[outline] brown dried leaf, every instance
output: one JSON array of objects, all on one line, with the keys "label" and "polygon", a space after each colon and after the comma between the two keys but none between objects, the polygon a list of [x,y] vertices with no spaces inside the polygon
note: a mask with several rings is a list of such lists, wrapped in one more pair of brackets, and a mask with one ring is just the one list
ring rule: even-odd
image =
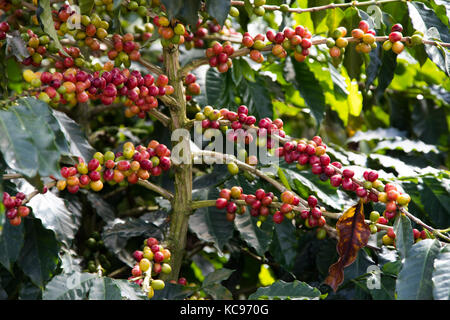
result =
[{"label": "brown dried leaf", "polygon": [[360,202],[348,209],[339,219],[336,224],[336,227],[338,238],[337,250],[340,256],[337,262],[330,266],[328,276],[325,280],[325,283],[329,285],[336,293],[338,286],[344,281],[344,268],[352,264],[356,258],[359,250],[367,245],[370,235],[370,230],[369,225],[364,222],[364,212],[362,202]]}]

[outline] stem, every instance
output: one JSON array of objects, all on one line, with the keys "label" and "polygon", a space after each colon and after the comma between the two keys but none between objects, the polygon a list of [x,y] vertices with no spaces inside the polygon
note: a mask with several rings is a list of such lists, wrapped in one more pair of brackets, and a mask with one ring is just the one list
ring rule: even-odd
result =
[{"label": "stem", "polygon": [[[163,280],[177,280],[180,271],[186,247],[189,216],[192,210],[189,206],[192,198],[192,162],[176,164],[173,165],[175,175],[175,192],[172,201],[171,223],[167,240],[167,245],[173,255],[170,263],[172,270],[170,274],[162,276]],[[178,74],[180,68],[179,61],[179,51],[176,45],[171,47],[165,47],[163,52],[166,71],[170,84],[174,87],[173,102],[168,105],[170,111],[172,124],[172,130],[180,129],[184,129],[188,121],[186,114],[186,103],[185,96],[183,92],[183,83]],[[176,142],[173,147],[180,143],[183,143],[183,152],[187,152],[190,157],[190,136],[182,136],[180,141]]]},{"label": "stem", "polygon": [[[201,66],[209,63],[209,59],[205,57],[194,60],[187,64],[181,69],[180,73],[180,77],[187,75],[191,71]],[[234,58],[248,55],[252,49],[248,48],[241,48],[233,53],[229,58]],[[422,41],[424,45],[431,45],[440,46],[448,48],[450,47],[450,43],[439,42],[425,39]],[[326,44],[327,40],[325,37],[320,39],[316,39],[311,41],[312,45],[317,45]],[[376,42],[384,42],[390,38],[387,36],[378,36],[374,38]],[[258,51],[271,51],[274,45],[270,44]],[[361,40],[356,38],[350,37],[344,37],[349,42],[357,42]],[[400,41],[404,42],[409,41],[411,37],[402,37]]]},{"label": "stem", "polygon": [[[40,192],[39,190],[38,190],[36,190],[26,196],[26,198],[22,201],[22,205],[24,205],[29,202],[32,198],[41,193]],[[56,185],[56,181],[53,181],[43,185],[49,189]]]},{"label": "stem", "polygon": [[[395,2],[405,2],[405,0],[379,0],[381,1],[371,0],[373,1],[360,2],[354,1],[347,3],[337,3],[339,4],[332,3],[327,5],[308,8],[289,8],[288,12],[298,13],[311,12],[315,12],[323,10],[339,8],[344,8],[353,6],[356,7],[366,6],[373,5],[378,5]],[[266,10],[273,11],[280,10],[280,6],[272,5],[263,5],[262,7]],[[242,1],[231,1],[231,6],[244,6],[246,2]]]},{"label": "stem", "polygon": [[139,185],[144,187],[161,195],[165,198],[169,200],[172,200],[174,197],[174,195],[167,190],[146,180],[140,180],[136,183]]}]

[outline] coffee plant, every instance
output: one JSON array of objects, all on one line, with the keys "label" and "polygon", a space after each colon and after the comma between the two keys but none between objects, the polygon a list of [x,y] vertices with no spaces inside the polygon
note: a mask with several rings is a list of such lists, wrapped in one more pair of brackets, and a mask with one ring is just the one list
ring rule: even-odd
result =
[{"label": "coffee plant", "polygon": [[441,0],[320,1],[268,0],[0,0],[0,260],[0,299],[117,299],[137,300],[310,299],[421,300],[450,298],[450,159],[448,155],[450,37],[448,4]]}]

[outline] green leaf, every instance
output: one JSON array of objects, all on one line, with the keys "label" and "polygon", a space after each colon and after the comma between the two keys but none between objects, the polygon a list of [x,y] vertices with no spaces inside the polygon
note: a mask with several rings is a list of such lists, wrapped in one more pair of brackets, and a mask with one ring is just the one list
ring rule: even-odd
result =
[{"label": "green leaf", "polygon": [[203,282],[202,287],[205,287],[210,286],[216,283],[219,283],[229,278],[231,276],[230,275],[235,271],[230,269],[224,268],[217,270],[208,274],[205,278]]},{"label": "green leaf", "polygon": [[78,2],[80,9],[80,13],[83,15],[90,15],[94,6],[94,0],[79,0]]},{"label": "green leaf", "polygon": [[58,259],[59,245],[53,232],[44,228],[40,220],[26,218],[28,219],[24,219],[25,235],[24,245],[20,253],[17,263],[22,270],[31,280],[38,287],[43,288],[45,283],[50,279],[57,266]]},{"label": "green leaf", "polygon": [[191,288],[177,284],[171,283],[167,283],[166,282],[164,290],[155,291],[154,298],[153,296],[152,300],[183,300],[187,297],[194,293],[195,288]]},{"label": "green leaf", "polygon": [[165,6],[166,10],[169,20],[170,20],[178,14],[183,7],[184,3],[184,1],[180,0],[161,0],[161,3]]},{"label": "green leaf", "polygon": [[404,137],[407,133],[394,128],[388,128],[386,129],[382,128],[378,128],[375,130],[361,131],[357,131],[351,138],[347,139],[347,143],[356,142],[366,141],[381,140],[393,139],[397,137]]},{"label": "green leaf", "polygon": [[185,0],[183,1],[183,5],[182,7],[176,16],[180,18],[183,21],[192,26],[195,26],[197,22],[199,17],[198,12],[200,10],[201,6],[201,1],[199,0]]},{"label": "green leaf", "polygon": [[226,268],[221,269],[217,270],[208,274],[203,281],[201,289],[205,291],[206,293],[210,295],[216,300],[232,300],[232,295],[230,291],[222,285],[220,283],[225,280],[229,278],[234,271]]},{"label": "green leaf", "polygon": [[423,187],[421,191],[420,189],[421,200],[425,210],[431,217],[433,221],[434,225],[440,228],[447,228],[450,224],[450,195],[448,187],[449,185],[449,179],[441,179],[434,177],[429,176],[427,177],[423,177]]},{"label": "green leaf", "polygon": [[161,227],[167,217],[167,213],[164,211],[156,211],[142,216],[138,218],[129,217],[124,219],[117,218],[113,220],[108,221],[104,227],[102,233],[102,238],[106,247],[118,256],[120,260],[129,265],[132,266],[132,259],[125,249],[128,240],[134,237],[155,237],[159,239],[163,239],[163,235]]},{"label": "green leaf", "polygon": [[36,286],[32,283],[29,281],[25,281],[27,282],[22,283],[19,293],[19,300],[41,300],[42,294],[42,289]]},{"label": "green leaf", "polygon": [[47,284],[43,293],[43,300],[82,300],[87,299],[91,284],[92,280],[98,277],[96,274],[73,272],[75,273],[57,275]]},{"label": "green leaf", "polygon": [[271,286],[267,287],[258,288],[256,292],[249,296],[250,300],[262,299],[266,299],[273,300],[271,299],[294,300],[318,300],[321,294],[321,292],[316,288],[310,286],[304,282],[302,282],[295,280],[292,282],[286,282],[282,280],[278,280],[273,284]]},{"label": "green leaf", "polygon": [[[30,55],[27,49],[27,45],[24,41],[20,35],[21,34],[17,31],[15,30],[11,32],[12,37],[8,37],[6,40],[7,44],[7,48],[9,48],[10,49],[12,54],[16,57],[19,62],[21,62],[26,58],[30,56]],[[15,81],[20,81],[22,78],[21,74],[19,74],[19,79],[12,79],[8,72],[8,78]],[[17,65],[16,73],[20,73],[20,69]],[[8,61],[8,68],[10,64]]]},{"label": "green leaf", "polygon": [[217,0],[209,0],[207,1],[206,2],[206,10],[210,16],[214,17],[215,18],[219,25],[223,26],[226,19],[230,10],[231,4],[229,1]]},{"label": "green leaf", "polygon": [[378,81],[378,86],[376,92],[377,98],[383,95],[385,90],[391,82],[394,76],[394,72],[396,68],[397,64],[397,54],[391,51],[384,51],[381,61],[381,65],[379,70]]},{"label": "green leaf", "polygon": [[18,105],[12,107],[8,110],[0,110],[0,135],[5,138],[0,139],[0,150],[3,154],[5,160],[12,169],[28,177],[34,177],[38,174],[44,176],[57,175],[59,171],[59,161],[62,154],[68,154],[69,152],[67,145],[64,140],[64,135],[60,129],[58,122],[51,113],[48,105],[41,101],[31,98],[18,99]]},{"label": "green leaf", "polygon": [[70,155],[82,158],[85,162],[89,162],[93,157],[95,150],[89,143],[85,135],[78,124],[70,118],[64,113],[52,109],[52,114],[56,119],[63,134],[63,136],[69,143],[69,149]]},{"label": "green leaf", "polygon": [[[450,34],[446,25],[438,18],[433,10],[429,8],[422,2],[413,1],[407,3],[409,13],[413,27],[422,32],[429,38],[436,38],[446,43],[450,42]],[[425,50],[432,61],[448,75],[450,74],[450,55],[447,50],[433,45],[425,45]]]},{"label": "green leaf", "polygon": [[[189,220],[189,229],[196,234],[201,240],[212,243],[221,253],[224,246],[232,237],[234,229],[234,224],[226,220],[226,213],[224,210],[220,210],[215,207],[209,207],[196,210]],[[218,199],[219,192],[214,188],[210,188],[205,195],[205,199]]]},{"label": "green leaf", "polygon": [[306,63],[300,63],[291,58],[292,63],[294,67],[295,73],[295,80],[296,82],[295,87],[299,90],[300,94],[305,101],[307,105],[310,109],[312,114],[316,121],[317,129],[324,118],[325,106],[325,98],[324,93],[320,84],[312,71],[311,71]]},{"label": "green leaf", "polygon": [[69,199],[72,201],[68,201],[58,197],[51,192],[48,192],[44,194],[39,194],[32,199],[28,204],[32,209],[34,216],[42,221],[42,223],[46,229],[53,230],[58,240],[68,245],[70,245],[75,238],[81,223],[82,210],[81,203],[75,199]]},{"label": "green leaf", "polygon": [[[249,112],[258,118],[262,118],[266,117],[273,118],[273,113],[271,99],[269,91],[263,77],[255,75],[255,82],[246,81],[242,83],[241,88],[241,96],[243,103],[248,106]],[[249,76],[246,77],[244,72],[244,77],[248,78]],[[250,71],[247,72],[250,74]]]},{"label": "green leaf", "polygon": [[434,262],[434,269],[432,277],[433,285],[433,295],[434,299],[441,300],[450,300],[450,246],[446,245],[448,246],[443,247],[436,258]]},{"label": "green leaf", "polygon": [[63,48],[59,40],[59,38],[55,28],[53,19],[52,14],[52,9],[50,4],[50,0],[38,0],[38,7],[36,11],[37,18],[42,29],[45,33],[49,35],[54,42],[56,46],[63,54],[68,55]]},{"label": "green leaf", "polygon": [[251,216],[248,210],[243,214],[237,214],[235,218],[234,223],[236,228],[239,232],[241,237],[249,246],[255,250],[258,255],[263,256],[268,249],[271,242],[274,224],[270,219],[259,226],[257,225],[258,219]]},{"label": "green leaf", "polygon": [[440,251],[440,245],[438,240],[425,239],[413,245],[409,252],[409,256],[405,258],[403,267],[398,276],[397,282],[396,284],[397,296],[399,300],[429,300],[433,299],[433,288],[432,275],[434,262]]},{"label": "green leaf", "polygon": [[328,63],[328,66],[330,73],[331,78],[334,85],[335,92],[336,92],[344,97],[345,97],[349,94],[347,82],[346,84],[346,78],[341,74],[339,70],[334,67],[331,63]]},{"label": "green leaf", "polygon": [[209,68],[206,74],[206,81],[205,79],[206,87],[206,91],[207,103],[210,105],[216,105],[220,104],[221,98],[223,94],[223,91],[225,87],[225,79],[224,75],[220,73],[214,68]]},{"label": "green leaf", "polygon": [[366,76],[367,76],[365,84],[366,88],[369,88],[373,83],[373,82],[378,75],[382,62],[380,58],[382,51],[382,46],[380,45],[375,49],[373,50],[369,53],[370,61],[366,69]]},{"label": "green leaf", "polygon": [[13,265],[17,260],[19,256],[21,250],[24,244],[24,240],[25,236],[23,223],[18,226],[13,226],[8,222],[3,225],[1,230],[0,245],[0,264],[4,266],[8,271],[12,273]]},{"label": "green leaf", "polygon": [[[284,219],[281,224],[274,224],[274,229],[272,241],[270,245],[270,254],[274,257],[275,261],[281,264],[285,268],[290,271],[293,267],[295,262],[295,258],[297,255],[297,247],[298,247],[295,235],[295,227],[289,219]],[[335,245],[333,249],[335,250]]]},{"label": "green leaf", "polygon": [[49,282],[45,288],[43,295],[43,300],[143,300],[145,296],[137,285],[130,283],[126,280],[120,279],[114,279],[106,277],[100,277],[96,274],[86,273],[75,272],[68,274],[63,274],[56,276]]},{"label": "green leaf", "polygon": [[396,247],[400,254],[401,258],[407,258],[409,254],[409,250],[410,250],[414,243],[413,231],[412,230],[411,221],[406,216],[402,215],[398,215],[394,222],[394,226],[393,226],[396,237],[395,241],[396,243]]},{"label": "green leaf", "polygon": [[388,140],[378,143],[376,147],[371,151],[376,152],[382,150],[401,150],[405,152],[405,153],[409,153],[413,151],[423,153],[427,153],[431,152],[435,153],[439,153],[439,150],[434,145],[426,144],[419,140],[411,140],[403,138],[398,137],[393,140]]}]

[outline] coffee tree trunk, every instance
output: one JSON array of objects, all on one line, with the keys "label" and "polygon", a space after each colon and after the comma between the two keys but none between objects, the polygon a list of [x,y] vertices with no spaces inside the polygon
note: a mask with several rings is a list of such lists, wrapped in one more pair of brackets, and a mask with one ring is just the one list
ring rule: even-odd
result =
[{"label": "coffee tree trunk", "polygon": [[[172,254],[171,262],[172,272],[166,276],[166,279],[173,280],[177,279],[179,274],[185,250],[188,227],[188,220],[192,210],[190,206],[192,197],[192,164],[190,162],[179,164],[174,166],[175,176],[175,191],[174,198],[172,202],[172,210],[169,235],[168,236],[168,246],[171,250]],[[177,46],[164,49],[164,61],[168,78],[170,83],[174,88],[174,92],[173,96],[176,101],[176,105],[169,105],[172,123],[171,128],[172,132],[177,129],[185,129],[188,122],[186,115],[186,100],[183,91],[183,85],[182,81],[178,76],[178,70],[180,69],[179,58],[179,51]],[[179,143],[183,143],[183,150],[189,154],[190,152],[189,137],[184,136],[178,141],[174,141],[174,146]]]}]

